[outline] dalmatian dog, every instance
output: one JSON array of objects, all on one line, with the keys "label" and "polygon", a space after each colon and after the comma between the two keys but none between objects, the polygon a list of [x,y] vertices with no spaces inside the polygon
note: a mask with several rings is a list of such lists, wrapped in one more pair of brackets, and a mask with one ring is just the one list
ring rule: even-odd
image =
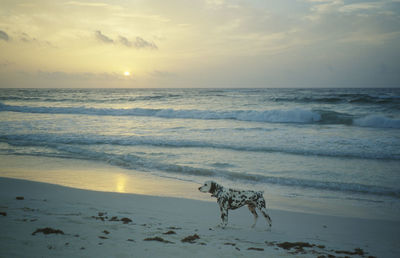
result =
[{"label": "dalmatian dog", "polygon": [[206,181],[203,186],[199,187],[199,191],[206,193],[211,193],[211,196],[217,198],[217,202],[220,206],[221,216],[222,222],[220,226],[223,228],[225,228],[228,222],[228,209],[234,210],[243,206],[247,205],[250,211],[254,217],[254,223],[251,228],[254,228],[256,224],[258,215],[255,208],[259,209],[267,221],[270,228],[272,226],[272,222],[270,217],[267,213],[266,208],[266,203],[262,191],[253,191],[249,190],[245,191],[226,188],[213,181]]}]

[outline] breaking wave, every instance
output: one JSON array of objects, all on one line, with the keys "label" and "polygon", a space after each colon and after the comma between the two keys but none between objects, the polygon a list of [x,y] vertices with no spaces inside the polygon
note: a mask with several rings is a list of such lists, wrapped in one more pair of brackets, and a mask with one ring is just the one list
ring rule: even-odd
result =
[{"label": "breaking wave", "polygon": [[286,146],[260,145],[256,146],[250,143],[248,144],[207,141],[167,138],[163,137],[131,136],[121,136],[84,134],[80,135],[76,134],[12,134],[8,135],[0,135],[0,142],[4,142],[16,146],[38,146],[56,148],[66,145],[87,145],[85,146],[98,145],[129,146],[151,146],[173,148],[208,148],[241,151],[261,152],[270,153],[277,153],[275,152],[306,156],[321,156],[332,157],[355,158],[383,159],[400,160],[399,152],[385,151],[378,152],[365,150],[361,151],[359,148],[351,149],[320,148],[316,147],[307,148],[303,147]]},{"label": "breaking wave", "polygon": [[175,174],[179,177],[179,175],[183,176],[210,177],[219,177],[234,181],[240,181],[248,183],[263,183],[283,186],[342,192],[347,192],[359,194],[367,194],[400,198],[400,189],[391,188],[382,186],[343,182],[325,181],[287,177],[272,176],[234,172],[222,169],[209,168],[203,168],[159,162],[155,162],[151,159],[147,159],[133,154],[120,154],[99,152],[92,150],[88,150],[80,147],[68,145],[64,145],[56,147],[56,152],[34,153],[19,153],[15,151],[7,154],[20,155],[26,155],[81,159],[95,160],[128,169],[139,170],[145,172],[160,172],[162,176]]},{"label": "breaking wave", "polygon": [[228,119],[232,120],[256,122],[277,123],[324,124],[336,124],[353,125],[365,127],[390,128],[400,128],[400,120],[383,116],[376,115],[359,118],[355,118],[349,114],[326,110],[310,110],[298,108],[283,110],[279,109],[262,111],[256,110],[211,111],[205,110],[197,110],[193,109],[189,110],[161,109],[138,108],[124,109],[102,108],[72,107],[39,107],[25,106],[7,105],[0,103],[0,111],[6,111],[28,113],[59,114],[75,114],[105,116],[143,116],[164,118],[217,120],[222,119]]},{"label": "breaking wave", "polygon": [[110,116],[144,116],[166,118],[200,119],[229,119],[243,121],[270,122],[273,123],[312,123],[317,122],[322,118],[319,114],[315,112],[298,108],[289,110],[272,110],[262,111],[248,110],[226,111],[189,110],[161,109],[134,108],[130,109],[95,108],[77,107],[41,107],[19,106],[7,105],[0,103],[0,111],[7,111],[27,113],[38,113],[61,114],[80,114],[87,115]]}]

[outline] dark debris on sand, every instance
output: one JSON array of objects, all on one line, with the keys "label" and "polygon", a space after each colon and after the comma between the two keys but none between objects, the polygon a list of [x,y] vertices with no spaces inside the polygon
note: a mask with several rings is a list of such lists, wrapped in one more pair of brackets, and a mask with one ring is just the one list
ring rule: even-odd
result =
[{"label": "dark debris on sand", "polygon": [[249,247],[247,250],[261,251],[265,251],[264,250],[263,248]]},{"label": "dark debris on sand", "polygon": [[151,238],[146,238],[142,241],[156,241],[164,243],[168,243],[173,244],[173,242],[166,240],[160,237],[155,237]]},{"label": "dark debris on sand", "polygon": [[[269,246],[276,246],[289,251],[289,253],[294,254],[310,254],[317,255],[318,258],[333,258],[338,257],[332,254],[333,253],[339,255],[347,255],[344,257],[349,257],[349,255],[354,256],[367,257],[365,252],[360,248],[355,248],[354,251],[329,250],[326,250],[324,245],[318,245],[312,244],[305,242],[285,242],[279,243],[266,241],[265,243]],[[313,248],[315,247],[320,250],[310,249],[306,250],[303,248]],[[372,258],[374,256],[368,256],[368,258]]]},{"label": "dark debris on sand", "polygon": [[277,246],[286,250],[289,250],[293,248],[297,250],[302,250],[304,248],[310,248],[315,246],[314,244],[310,244],[305,242],[285,242],[277,244]]},{"label": "dark debris on sand", "polygon": [[42,233],[46,235],[51,234],[60,234],[64,235],[64,232],[58,229],[54,229],[49,227],[45,228],[37,229],[34,233],[33,231],[32,235],[36,235],[38,233]]},{"label": "dark debris on sand", "polygon": [[117,216],[113,216],[110,220],[109,218],[109,221],[120,221]]},{"label": "dark debris on sand", "polygon": [[166,235],[169,235],[176,234],[176,232],[171,230],[169,231],[168,231],[162,234]]},{"label": "dark debris on sand", "polygon": [[172,226],[167,228],[173,230],[179,230],[183,228]]},{"label": "dark debris on sand", "polygon": [[236,243],[232,243],[229,242],[225,243],[223,244],[225,245],[236,246]]},{"label": "dark debris on sand", "polygon": [[122,224],[127,224],[133,221],[129,218],[127,218],[125,217],[120,219],[116,216],[114,216],[109,219],[108,215],[107,217],[107,212],[98,212],[98,216],[92,216],[93,219],[104,221],[108,220],[109,221],[117,222],[121,221],[124,223]]},{"label": "dark debris on sand", "polygon": [[181,242],[182,242],[186,243],[184,242],[191,243],[195,243],[196,240],[201,238],[196,234],[195,234],[191,236],[188,236],[182,239]]},{"label": "dark debris on sand", "polygon": [[106,213],[104,212],[100,212],[99,211],[98,216],[92,216],[92,218],[97,220],[106,221],[104,220],[109,218],[106,216],[105,217]]},{"label": "dark debris on sand", "polygon": [[125,224],[129,224],[128,223],[132,222],[132,220],[128,218],[125,217],[120,220]]},{"label": "dark debris on sand", "polygon": [[361,248],[355,248],[353,252],[349,251],[335,251],[336,254],[341,254],[356,255],[364,256],[365,253],[364,252]]}]

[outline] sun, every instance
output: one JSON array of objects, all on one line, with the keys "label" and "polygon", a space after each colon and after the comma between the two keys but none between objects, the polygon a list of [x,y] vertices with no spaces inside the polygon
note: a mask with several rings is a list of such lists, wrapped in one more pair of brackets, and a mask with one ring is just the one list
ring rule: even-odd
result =
[{"label": "sun", "polygon": [[128,71],[125,71],[124,74],[124,76],[128,76],[127,77],[131,75],[132,74]]}]

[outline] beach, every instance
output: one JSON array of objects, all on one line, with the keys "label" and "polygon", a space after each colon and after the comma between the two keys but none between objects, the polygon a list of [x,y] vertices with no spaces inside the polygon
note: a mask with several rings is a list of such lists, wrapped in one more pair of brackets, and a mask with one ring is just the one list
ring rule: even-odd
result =
[{"label": "beach", "polygon": [[[399,119],[398,115],[399,93],[397,89],[25,89],[2,89],[0,100],[0,242],[0,257],[277,257],[399,257],[400,209],[399,167],[400,161]],[[262,215],[252,230],[253,216],[246,206],[229,212],[228,228],[218,228],[221,216],[216,199],[197,190],[206,180],[213,180],[228,188],[263,191],[273,227],[269,229]]]},{"label": "beach", "polygon": [[16,179],[0,178],[0,227],[2,231],[0,235],[0,257],[7,257],[189,257],[360,257],[398,257],[400,248],[398,238],[400,231],[400,223],[396,221],[349,218],[292,212],[269,209],[273,224],[272,229],[267,229],[266,223],[261,217],[254,229],[250,228],[253,218],[245,207],[230,213],[228,227],[224,229],[216,227],[219,222],[219,210],[216,203],[190,199],[82,190],[51,184]]}]

